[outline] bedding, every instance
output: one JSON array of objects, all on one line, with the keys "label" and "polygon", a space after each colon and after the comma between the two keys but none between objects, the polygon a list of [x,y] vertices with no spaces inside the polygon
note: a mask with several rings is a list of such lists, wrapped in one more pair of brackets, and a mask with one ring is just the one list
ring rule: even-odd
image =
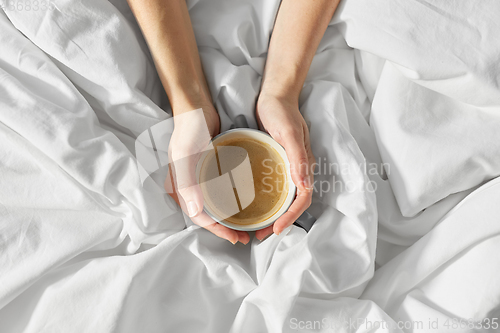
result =
[{"label": "bedding", "polygon": [[[21,0],[16,8],[1,4],[0,20],[0,332],[497,332],[500,319],[500,263],[496,255],[500,249],[500,153],[500,86],[499,1],[465,2],[422,0],[401,1],[343,0],[317,51],[300,97],[300,109],[310,129],[312,149],[318,162],[313,203],[308,211],[318,219],[309,232],[294,226],[261,242],[253,237],[248,245],[233,245],[192,224],[164,191],[144,186],[135,141],[153,127],[171,122],[171,110],[140,31],[125,0],[99,1],[52,0],[47,7],[35,9]],[[225,131],[243,114],[250,127],[257,128],[254,111],[274,19],[280,3],[276,0],[191,0],[187,1],[206,76]]]}]

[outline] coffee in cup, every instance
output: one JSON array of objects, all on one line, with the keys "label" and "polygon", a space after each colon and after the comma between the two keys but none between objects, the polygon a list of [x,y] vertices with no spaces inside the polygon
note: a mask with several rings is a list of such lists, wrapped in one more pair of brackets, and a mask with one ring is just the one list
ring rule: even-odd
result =
[{"label": "coffee in cup", "polygon": [[237,129],[223,133],[212,140],[213,149],[207,150],[202,156],[198,164],[197,171],[198,181],[203,193],[205,211],[213,218],[220,223],[236,230],[257,230],[270,225],[287,210],[294,198],[296,189],[291,179],[289,164],[284,149],[268,135],[260,131],[248,129]]}]

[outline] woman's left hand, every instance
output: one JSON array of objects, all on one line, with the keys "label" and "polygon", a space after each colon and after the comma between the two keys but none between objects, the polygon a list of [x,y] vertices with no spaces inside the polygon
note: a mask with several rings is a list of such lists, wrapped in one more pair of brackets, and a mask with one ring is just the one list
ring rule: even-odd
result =
[{"label": "woman's left hand", "polygon": [[272,226],[256,231],[256,236],[260,241],[272,233],[279,234],[286,228],[295,222],[300,215],[310,206],[312,198],[314,180],[313,175],[315,159],[311,150],[309,138],[309,131],[303,117],[299,111],[297,99],[288,99],[285,97],[279,97],[262,91],[259,97],[256,108],[256,114],[259,125],[273,137],[278,143],[284,147],[289,161],[292,179],[297,188],[297,194],[295,199],[289,208]]}]

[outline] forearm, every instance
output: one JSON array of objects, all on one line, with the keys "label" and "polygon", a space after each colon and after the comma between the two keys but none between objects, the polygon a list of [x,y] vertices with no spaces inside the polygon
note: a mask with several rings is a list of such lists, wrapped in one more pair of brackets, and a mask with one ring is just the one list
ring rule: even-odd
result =
[{"label": "forearm", "polygon": [[212,103],[209,90],[206,82],[198,52],[196,42],[185,0],[127,0],[141,28],[153,57],[159,76],[170,101],[174,114],[198,108]]},{"label": "forearm", "polygon": [[270,43],[261,90],[279,97],[298,101],[299,95],[305,80],[314,55],[340,0],[283,0],[280,7],[276,20]]}]

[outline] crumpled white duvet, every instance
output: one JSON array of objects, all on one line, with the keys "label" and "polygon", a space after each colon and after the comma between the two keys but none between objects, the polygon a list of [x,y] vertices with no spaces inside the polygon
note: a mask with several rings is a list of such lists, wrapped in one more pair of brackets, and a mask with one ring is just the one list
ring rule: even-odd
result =
[{"label": "crumpled white duvet", "polygon": [[[318,49],[300,98],[301,110],[310,128],[312,147],[320,166],[311,212],[318,220],[309,233],[295,227],[261,242],[253,238],[249,246],[230,244],[195,226],[186,227],[186,219],[167,195],[142,188],[133,144],[140,133],[170,117],[169,106],[137,24],[124,0],[53,1],[48,9],[21,7],[0,10],[0,332],[473,332],[493,331],[500,320],[500,178],[500,133],[499,2],[412,0],[343,0]],[[278,0],[192,0],[188,5],[207,78],[225,130],[242,113],[255,129],[254,110],[270,36],[279,4]],[[329,164],[340,167],[334,173],[327,169]]]}]

